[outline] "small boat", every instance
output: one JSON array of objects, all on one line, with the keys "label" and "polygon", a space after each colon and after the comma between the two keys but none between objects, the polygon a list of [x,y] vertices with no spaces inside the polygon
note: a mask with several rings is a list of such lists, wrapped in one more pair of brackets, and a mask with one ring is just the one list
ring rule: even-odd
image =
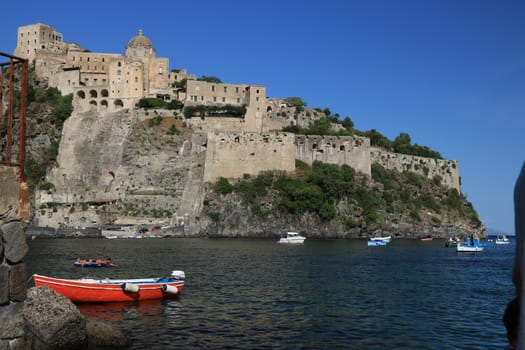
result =
[{"label": "small boat", "polygon": [[426,237],[422,237],[420,240],[423,242],[429,242],[433,240],[432,236],[424,236]]},{"label": "small boat", "polygon": [[367,246],[384,246],[388,245],[389,241],[373,240],[371,240],[367,242]]},{"label": "small boat", "polygon": [[107,259],[78,259],[74,262],[74,266],[79,267],[115,267],[118,265],[115,265],[109,258]]},{"label": "small boat", "polygon": [[484,248],[483,244],[479,243],[477,239],[472,239],[468,237],[467,236],[466,243],[464,244],[458,243],[456,247],[456,252],[482,252]]},{"label": "small boat", "polygon": [[183,271],[173,271],[169,276],[157,278],[129,279],[96,279],[92,278],[70,279],[62,279],[44,276],[36,274],[32,275],[35,286],[46,286],[54,290],[74,302],[115,302],[160,299],[173,297],[182,293],[184,286],[184,281],[185,275]]},{"label": "small boat", "polygon": [[302,244],[306,238],[306,237],[300,235],[299,233],[291,231],[281,231],[280,234],[281,237],[278,243]]},{"label": "small boat", "polygon": [[445,247],[452,248],[457,247],[457,246],[460,242],[459,238],[455,237],[449,237],[449,238],[445,243]]},{"label": "small boat", "polygon": [[370,241],[378,241],[387,242],[387,243],[391,241],[391,236],[386,236],[384,237],[376,237],[370,238]]},{"label": "small boat", "polygon": [[505,236],[507,235],[501,235],[496,237],[495,243],[499,245],[506,244],[510,244],[510,240]]},{"label": "small boat", "polygon": [[464,245],[460,243],[458,243],[456,247],[456,251],[459,252],[482,252],[484,248],[483,245],[474,246],[468,245]]}]

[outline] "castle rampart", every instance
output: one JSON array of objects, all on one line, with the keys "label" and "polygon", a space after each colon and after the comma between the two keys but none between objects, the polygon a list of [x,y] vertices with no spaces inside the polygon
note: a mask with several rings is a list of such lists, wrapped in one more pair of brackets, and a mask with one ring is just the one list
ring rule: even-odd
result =
[{"label": "castle rampart", "polygon": [[368,138],[355,136],[328,136],[306,135],[297,135],[295,138],[296,158],[310,165],[315,161],[320,161],[325,163],[341,165],[345,164],[350,166],[358,172],[371,176],[370,141]]},{"label": "castle rampart", "polygon": [[410,171],[431,179],[439,178],[442,185],[461,191],[460,185],[459,170],[457,161],[423,157],[387,152],[377,148],[372,148],[370,151],[371,162],[377,163],[390,170],[396,170],[400,172],[406,171]]},{"label": "castle rampart", "polygon": [[245,174],[256,175],[263,171],[270,170],[278,170],[290,172],[295,170],[295,156],[294,135],[289,133],[263,133],[241,132],[234,133],[214,132],[209,132],[208,136],[204,174],[204,182],[215,182],[219,177],[232,178],[240,178]]}]

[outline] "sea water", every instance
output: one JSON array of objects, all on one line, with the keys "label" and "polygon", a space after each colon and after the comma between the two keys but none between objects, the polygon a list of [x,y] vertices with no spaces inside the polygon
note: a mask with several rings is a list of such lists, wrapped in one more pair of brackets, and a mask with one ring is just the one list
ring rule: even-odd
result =
[{"label": "sea water", "polygon": [[[159,277],[173,270],[183,270],[187,274],[184,292],[177,299],[148,301],[136,303],[92,304],[78,305],[84,315],[109,322],[133,340],[133,349],[417,349],[508,349],[502,317],[506,305],[514,296],[511,274],[515,241],[508,245],[497,245],[488,241],[482,253],[457,253],[454,248],[446,248],[444,239],[425,242],[413,240],[393,240],[388,246],[368,247],[365,240],[307,240],[301,245],[276,244],[276,239],[39,239],[28,242],[30,250],[25,260],[28,272],[64,278],[96,277],[125,278]],[[111,258],[118,268],[81,268],[72,266],[77,257],[84,258]]]}]

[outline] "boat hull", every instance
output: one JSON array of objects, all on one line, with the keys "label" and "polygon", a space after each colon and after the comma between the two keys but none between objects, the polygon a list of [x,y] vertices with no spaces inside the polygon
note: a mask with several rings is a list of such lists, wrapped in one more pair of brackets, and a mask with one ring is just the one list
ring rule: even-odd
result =
[{"label": "boat hull", "polygon": [[278,243],[295,244],[301,244],[305,241],[306,237],[299,235],[299,233],[291,231],[281,231],[280,233],[281,237]]},{"label": "boat hull", "polygon": [[374,241],[369,241],[367,242],[367,246],[385,246],[389,243],[386,241],[372,240]]},{"label": "boat hull", "polygon": [[111,263],[99,262],[74,262],[74,266],[79,267],[116,267],[116,265]]},{"label": "boat hull", "polygon": [[389,243],[391,240],[391,236],[385,236],[383,237],[376,237],[370,238],[370,241],[378,241],[385,242]]},{"label": "boat hull", "polygon": [[306,238],[298,238],[296,237],[292,239],[288,238],[281,238],[278,242],[278,243],[293,244],[300,244],[304,243],[305,239]]},{"label": "boat hull", "polygon": [[158,279],[114,280],[80,279],[76,280],[61,279],[43,276],[34,274],[33,279],[35,286],[46,286],[50,288],[74,302],[115,302],[145,300],[169,298],[180,294],[184,287],[184,281],[175,279],[167,280],[160,282],[154,282]]},{"label": "boat hull", "polygon": [[482,252],[484,248],[483,246],[469,246],[458,244],[456,247],[456,251],[459,252]]}]

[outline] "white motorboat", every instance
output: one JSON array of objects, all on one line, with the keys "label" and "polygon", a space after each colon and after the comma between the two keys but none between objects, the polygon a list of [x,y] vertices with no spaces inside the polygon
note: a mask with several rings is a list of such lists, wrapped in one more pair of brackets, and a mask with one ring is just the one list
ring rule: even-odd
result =
[{"label": "white motorboat", "polygon": [[367,242],[367,246],[384,246],[388,245],[389,241],[379,240],[371,240]]},{"label": "white motorboat", "polygon": [[280,234],[281,237],[278,243],[287,243],[298,244],[302,244],[306,238],[306,237],[300,235],[299,233],[291,231],[281,231]]},{"label": "white motorboat", "polygon": [[484,248],[485,247],[481,244],[476,245],[468,244],[464,244],[458,243],[456,247],[456,251],[459,252],[482,252]]},{"label": "white motorboat", "polygon": [[500,244],[510,244],[510,240],[505,236],[507,235],[501,235],[496,237],[495,243],[499,245]]},{"label": "white motorboat", "polygon": [[386,236],[384,237],[376,237],[370,238],[370,241],[376,241],[387,242],[387,243],[391,241],[391,236]]}]

